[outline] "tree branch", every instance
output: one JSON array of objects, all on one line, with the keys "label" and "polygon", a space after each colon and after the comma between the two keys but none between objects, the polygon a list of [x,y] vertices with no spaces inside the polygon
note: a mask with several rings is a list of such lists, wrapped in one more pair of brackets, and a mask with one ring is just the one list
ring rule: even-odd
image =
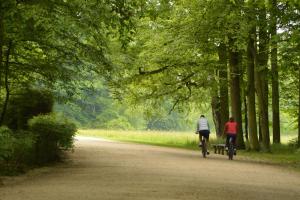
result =
[{"label": "tree branch", "polygon": [[142,75],[148,75],[157,74],[162,72],[169,68],[169,66],[165,66],[161,68],[156,70],[148,71],[144,71],[144,70],[141,66],[139,69],[139,74]]}]

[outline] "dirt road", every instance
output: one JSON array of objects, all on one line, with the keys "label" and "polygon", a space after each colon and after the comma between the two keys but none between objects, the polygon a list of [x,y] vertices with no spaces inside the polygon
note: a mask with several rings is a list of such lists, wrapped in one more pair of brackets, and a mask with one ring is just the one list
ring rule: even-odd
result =
[{"label": "dirt road", "polygon": [[35,170],[19,178],[12,183],[8,183],[0,187],[0,200],[126,200],[152,200],[156,199],[163,200],[192,200],[196,199],[207,200],[219,199],[226,200],[240,199],[245,200],[249,199],[254,200],[295,200],[300,199],[300,174],[281,168],[258,164],[249,163],[237,160],[230,161],[224,156],[211,155],[208,159],[201,158],[199,152],[161,147],[107,141],[88,138],[78,138],[75,151],[67,162],[56,166]]}]

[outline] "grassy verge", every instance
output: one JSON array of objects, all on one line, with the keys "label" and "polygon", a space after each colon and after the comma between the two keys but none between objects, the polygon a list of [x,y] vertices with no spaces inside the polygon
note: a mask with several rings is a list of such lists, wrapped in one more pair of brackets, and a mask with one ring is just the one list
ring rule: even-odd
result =
[{"label": "grassy verge", "polygon": [[[193,133],[177,132],[148,131],[123,131],[101,130],[79,130],[78,135],[85,136],[99,137],[113,140],[131,142],[154,145],[172,147],[196,150],[198,149],[198,135]],[[287,145],[286,143],[282,145],[272,145],[270,153],[262,152],[255,152],[243,150],[238,152],[239,157],[244,160],[257,162],[271,164],[281,165],[287,167],[296,169],[300,171],[300,149],[296,149]],[[225,142],[221,139],[216,139],[215,137],[211,137],[210,141],[212,144],[217,143],[222,143]],[[288,138],[283,138],[283,141],[288,141]]]},{"label": "grassy verge", "polygon": [[79,135],[84,136],[100,137],[102,138],[120,141],[133,142],[137,143],[157,145],[162,146],[175,147],[189,149],[197,149],[198,140],[197,139],[198,136],[196,134],[186,133],[171,132],[153,131],[122,131],[102,130],[79,130],[78,133]]},{"label": "grassy verge", "polygon": [[243,156],[243,159],[248,160],[255,161],[263,163],[273,164],[280,165],[285,167],[297,169],[299,172],[300,170],[300,149],[296,149],[286,144],[281,144],[283,145],[272,145],[271,148],[271,152],[262,152],[244,151],[240,151],[240,153],[239,154]]}]

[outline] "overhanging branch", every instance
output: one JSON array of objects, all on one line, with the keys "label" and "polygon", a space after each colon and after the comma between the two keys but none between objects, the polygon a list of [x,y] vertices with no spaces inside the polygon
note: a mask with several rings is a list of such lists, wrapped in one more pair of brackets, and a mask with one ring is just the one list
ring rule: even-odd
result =
[{"label": "overhanging branch", "polygon": [[162,72],[169,68],[169,66],[166,66],[162,67],[162,68],[150,71],[144,71],[144,70],[141,66],[139,69],[139,74],[142,75],[148,75],[157,74]]}]

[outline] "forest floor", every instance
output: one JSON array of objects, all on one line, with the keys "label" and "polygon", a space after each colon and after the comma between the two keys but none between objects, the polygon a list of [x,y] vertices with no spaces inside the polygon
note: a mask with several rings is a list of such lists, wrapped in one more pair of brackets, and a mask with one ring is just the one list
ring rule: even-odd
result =
[{"label": "forest floor", "polygon": [[212,154],[206,159],[201,157],[200,152],[188,150],[138,144],[83,137],[78,137],[74,153],[68,154],[65,162],[56,165],[34,170],[20,177],[3,179],[3,184],[0,188],[0,200],[73,200],[150,200],[154,199],[167,200],[192,200],[196,199],[207,200],[220,199],[224,200],[247,199],[263,200],[300,199],[300,173],[283,167],[255,163],[242,160],[237,156],[234,161],[229,161],[226,156]]}]

